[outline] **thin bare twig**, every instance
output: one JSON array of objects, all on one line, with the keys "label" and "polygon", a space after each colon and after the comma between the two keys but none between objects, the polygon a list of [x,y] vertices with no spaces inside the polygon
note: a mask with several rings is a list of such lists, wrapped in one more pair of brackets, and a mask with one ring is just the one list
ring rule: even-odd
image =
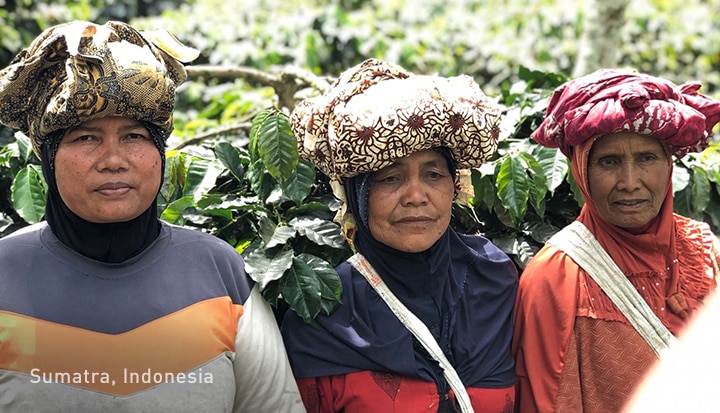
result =
[{"label": "thin bare twig", "polygon": [[238,130],[248,129],[252,126],[252,122],[240,122],[222,126],[200,134],[195,135],[193,138],[184,141],[169,150],[179,150],[188,146],[198,144],[205,140],[230,132],[234,132]]},{"label": "thin bare twig", "polygon": [[[330,86],[330,79],[318,76],[307,70],[294,66],[289,66],[285,68],[277,75],[264,72],[253,68],[205,65],[191,65],[186,67],[188,78],[193,79],[217,79],[223,81],[233,81],[237,79],[243,79],[249,83],[272,87],[278,97],[278,106],[290,111],[297,105],[296,93],[300,90],[308,88],[314,89],[321,93],[325,92]],[[252,125],[251,121],[244,121],[219,127],[195,136],[177,145],[171,150],[178,150],[188,146],[198,144],[205,140],[230,132],[245,129],[249,129]],[[252,119],[251,115],[248,119]]]},{"label": "thin bare twig", "polygon": [[280,108],[293,109],[297,103],[296,94],[299,90],[306,88],[314,88],[321,93],[329,89],[329,80],[318,76],[307,70],[294,66],[289,66],[285,68],[277,75],[267,73],[253,68],[204,65],[191,65],[186,68],[189,78],[195,79],[204,78],[214,78],[222,80],[228,80],[243,79],[250,83],[260,84],[266,86],[272,87],[278,97],[278,104]]}]

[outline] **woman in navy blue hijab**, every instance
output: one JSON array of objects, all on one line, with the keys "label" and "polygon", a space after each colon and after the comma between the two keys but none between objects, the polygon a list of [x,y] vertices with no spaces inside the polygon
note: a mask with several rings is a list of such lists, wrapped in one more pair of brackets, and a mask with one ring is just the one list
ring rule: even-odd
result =
[{"label": "woman in navy blue hijab", "polygon": [[514,401],[514,363],[509,349],[512,335],[512,310],[517,284],[517,271],[510,258],[483,236],[458,234],[449,226],[453,201],[461,201],[467,188],[465,169],[480,166],[496,149],[500,111],[471,78],[464,76],[448,78],[415,75],[373,58],[343,73],[326,95],[301,102],[290,118],[302,155],[330,177],[344,206],[338,217],[347,239],[399,301],[425,325],[466,390],[472,408],[462,410],[456,393],[439,363],[395,314],[362,273],[348,261],[337,266],[343,285],[342,305],[331,316],[318,315],[315,325],[306,324],[293,312],[288,312],[281,327],[290,360],[308,412],[512,412]]}]

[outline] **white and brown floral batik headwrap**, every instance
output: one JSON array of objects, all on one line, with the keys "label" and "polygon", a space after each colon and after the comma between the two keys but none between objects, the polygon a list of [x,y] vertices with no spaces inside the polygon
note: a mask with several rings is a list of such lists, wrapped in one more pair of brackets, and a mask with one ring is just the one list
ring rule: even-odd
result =
[{"label": "white and brown floral batik headwrap", "polygon": [[86,121],[111,116],[122,116],[146,122],[158,126],[168,137],[173,129],[173,113],[176,87],[186,79],[186,72],[182,63],[193,60],[198,54],[196,50],[183,45],[166,31],[140,32],[123,22],[109,22],[103,25],[82,21],[76,21],[51,27],[38,36],[29,47],[21,51],[6,68],[0,71],[0,123],[19,130],[31,139],[35,153],[41,157],[40,147],[44,139],[52,133],[78,125]]},{"label": "white and brown floral batik headwrap", "polygon": [[[302,101],[291,114],[291,126],[297,138],[300,156],[313,163],[332,180],[334,194],[346,202],[342,179],[377,171],[392,164],[396,160],[422,150],[434,148],[447,148],[457,167],[456,185],[458,192],[458,201],[465,201],[472,192],[468,169],[478,167],[492,156],[496,149],[502,108],[482,92],[478,84],[468,75],[449,77],[415,75],[398,66],[375,59],[369,59],[343,73],[325,94]],[[353,238],[348,234],[353,218],[343,206],[336,219],[344,226],[346,238]]]}]

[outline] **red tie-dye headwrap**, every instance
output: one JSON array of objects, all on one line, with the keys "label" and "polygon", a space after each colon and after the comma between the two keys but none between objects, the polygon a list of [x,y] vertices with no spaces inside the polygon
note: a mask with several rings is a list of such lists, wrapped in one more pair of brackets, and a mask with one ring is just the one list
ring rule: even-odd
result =
[{"label": "red tie-dye headwrap", "polygon": [[543,146],[559,148],[569,158],[573,147],[593,137],[621,131],[634,132],[654,137],[669,146],[674,155],[679,158],[692,151],[700,151],[706,147],[711,136],[713,126],[720,121],[720,102],[698,93],[702,84],[694,82],[677,86],[668,80],[640,73],[615,69],[602,69],[591,74],[569,81],[556,89],[547,107],[545,119],[532,135],[533,139]]}]

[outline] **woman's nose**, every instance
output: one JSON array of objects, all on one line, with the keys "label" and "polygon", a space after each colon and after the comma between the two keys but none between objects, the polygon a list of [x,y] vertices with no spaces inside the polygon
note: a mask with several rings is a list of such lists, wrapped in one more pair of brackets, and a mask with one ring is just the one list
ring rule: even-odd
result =
[{"label": "woman's nose", "polygon": [[427,192],[424,184],[421,179],[417,178],[413,178],[406,181],[404,185],[403,192],[403,203],[413,205],[417,204],[421,204],[427,201]]},{"label": "woman's nose", "polygon": [[109,142],[105,141],[101,144],[99,156],[96,164],[96,168],[101,171],[105,170],[110,171],[116,171],[128,169],[128,163],[127,158],[120,144],[115,142]]},{"label": "woman's nose", "polygon": [[618,187],[624,190],[631,191],[637,189],[642,185],[641,178],[638,168],[634,164],[624,164],[619,173],[619,178]]}]

